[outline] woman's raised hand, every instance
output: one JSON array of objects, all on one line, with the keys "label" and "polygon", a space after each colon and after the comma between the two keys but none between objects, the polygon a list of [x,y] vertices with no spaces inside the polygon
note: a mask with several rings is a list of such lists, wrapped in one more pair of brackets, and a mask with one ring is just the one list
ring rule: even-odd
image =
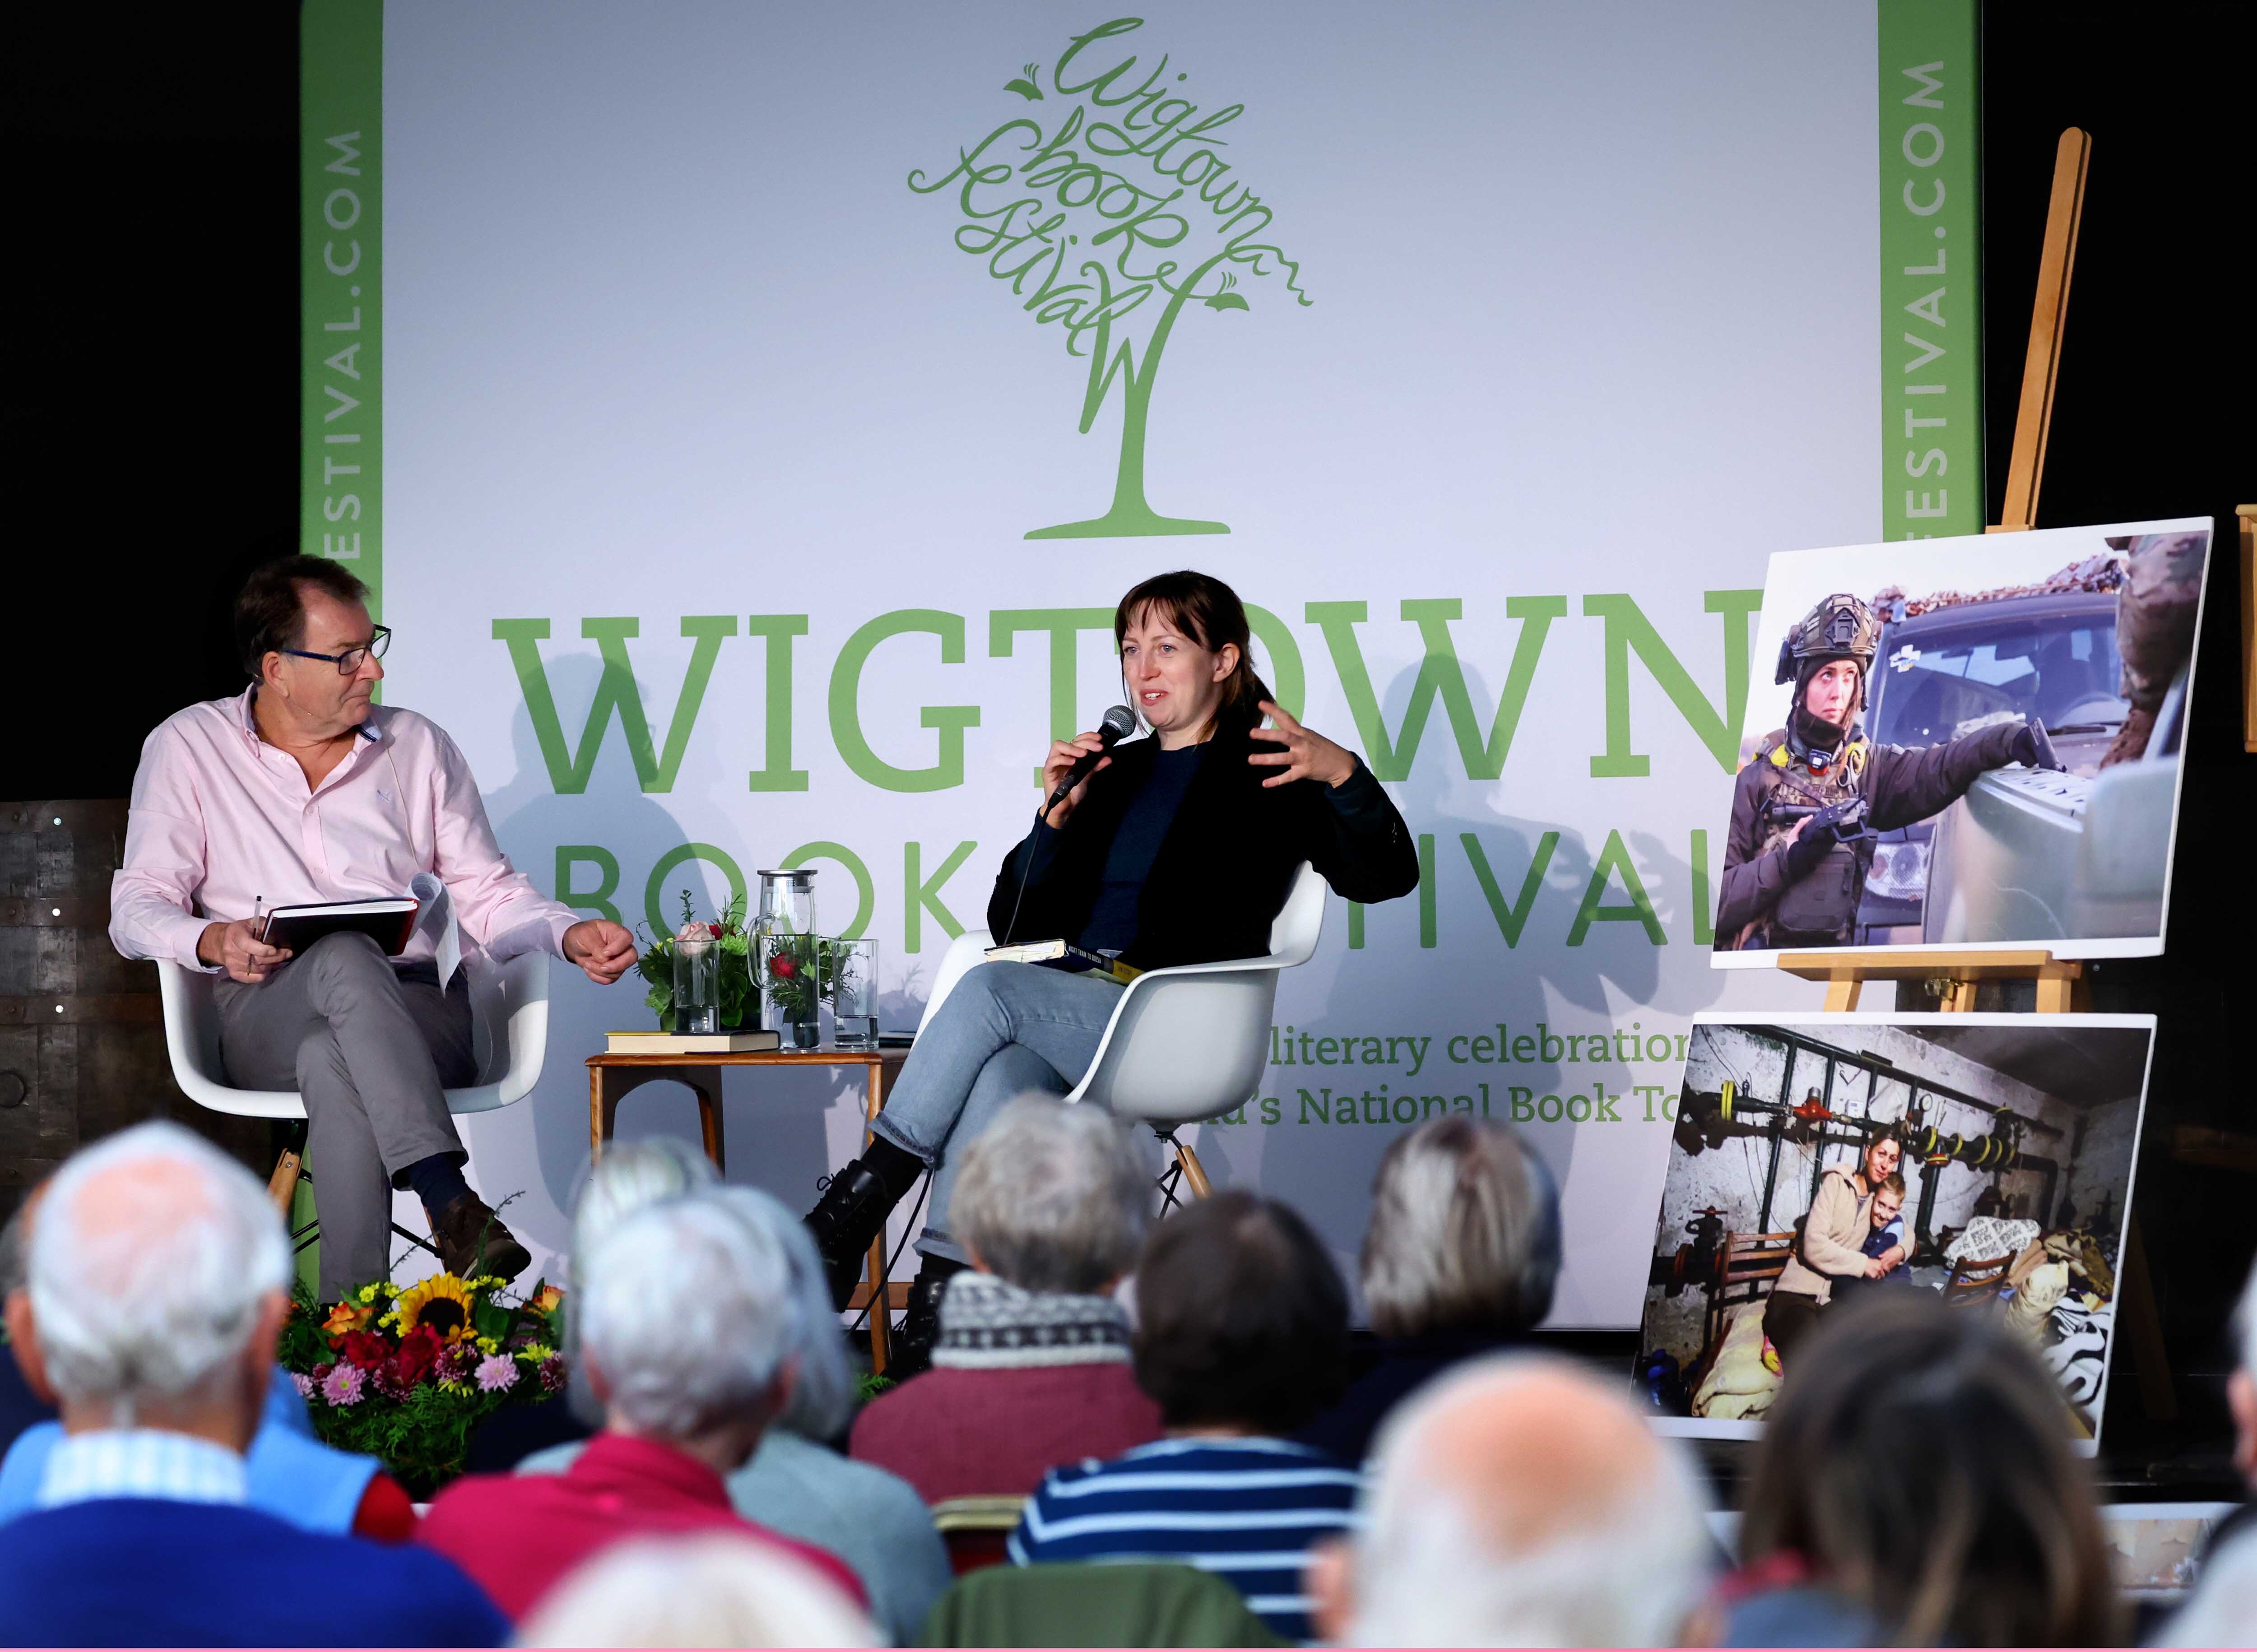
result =
[{"label": "woman's raised hand", "polygon": [[[1073,765],[1086,755],[1103,752],[1106,749],[1100,735],[1094,731],[1083,732],[1072,740],[1054,742],[1044,764],[1042,783],[1045,801],[1056,790]],[[1052,828],[1061,827],[1081,801],[1087,790],[1090,778],[1085,778],[1044,817]],[[1104,755],[1090,773],[1090,777],[1111,765],[1111,756]]]},{"label": "woman's raised hand", "polygon": [[1249,758],[1249,764],[1282,768],[1283,772],[1263,781],[1265,788],[1279,787],[1304,778],[1312,778],[1336,787],[1354,773],[1355,759],[1345,748],[1303,725],[1276,703],[1263,700],[1259,708],[1271,718],[1274,727],[1256,727],[1249,731],[1250,738],[1277,743],[1283,750],[1257,752]]}]

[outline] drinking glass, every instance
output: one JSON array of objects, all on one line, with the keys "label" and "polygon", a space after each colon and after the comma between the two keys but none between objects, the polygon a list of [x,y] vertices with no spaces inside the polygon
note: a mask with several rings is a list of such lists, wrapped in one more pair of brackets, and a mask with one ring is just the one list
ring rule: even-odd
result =
[{"label": "drinking glass", "polygon": [[718,945],[714,940],[677,941],[674,943],[674,997],[675,1031],[680,1034],[714,1034],[719,1032]]}]

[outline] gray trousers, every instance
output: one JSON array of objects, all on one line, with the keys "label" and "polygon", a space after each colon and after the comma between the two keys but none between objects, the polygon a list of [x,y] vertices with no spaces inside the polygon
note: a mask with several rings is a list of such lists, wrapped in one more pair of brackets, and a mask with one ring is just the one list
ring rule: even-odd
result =
[{"label": "gray trousers", "polygon": [[394,966],[371,938],[351,933],[326,936],[260,983],[216,982],[223,1065],[237,1088],[299,1091],[308,1117],[308,1167],[313,1176],[321,1225],[320,1292],[326,1303],[389,1273],[392,1195],[407,1167],[436,1154],[466,1157],[445,1104],[443,1087],[467,1084],[476,1077],[467,980],[458,972],[451,990],[442,992],[431,966]]}]

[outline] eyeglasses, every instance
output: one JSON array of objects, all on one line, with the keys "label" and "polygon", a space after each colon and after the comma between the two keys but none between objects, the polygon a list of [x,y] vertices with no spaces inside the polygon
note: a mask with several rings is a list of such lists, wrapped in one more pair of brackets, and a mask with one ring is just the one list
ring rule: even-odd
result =
[{"label": "eyeglasses", "polygon": [[385,655],[393,634],[388,627],[379,625],[372,627],[371,641],[367,645],[350,649],[337,654],[329,654],[295,649],[279,650],[287,655],[335,663],[341,675],[352,676],[371,655],[380,660]]}]

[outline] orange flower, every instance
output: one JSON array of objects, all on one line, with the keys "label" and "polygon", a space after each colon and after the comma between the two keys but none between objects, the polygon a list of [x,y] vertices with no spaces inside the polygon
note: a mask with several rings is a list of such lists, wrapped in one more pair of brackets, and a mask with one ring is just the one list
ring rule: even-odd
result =
[{"label": "orange flower", "polygon": [[544,1283],[533,1297],[529,1304],[533,1309],[544,1313],[554,1313],[563,1301],[564,1292],[557,1285]]},{"label": "orange flower", "polygon": [[332,1338],[364,1328],[374,1317],[375,1310],[372,1305],[360,1305],[341,1301],[334,1305],[322,1328],[322,1332]]}]

